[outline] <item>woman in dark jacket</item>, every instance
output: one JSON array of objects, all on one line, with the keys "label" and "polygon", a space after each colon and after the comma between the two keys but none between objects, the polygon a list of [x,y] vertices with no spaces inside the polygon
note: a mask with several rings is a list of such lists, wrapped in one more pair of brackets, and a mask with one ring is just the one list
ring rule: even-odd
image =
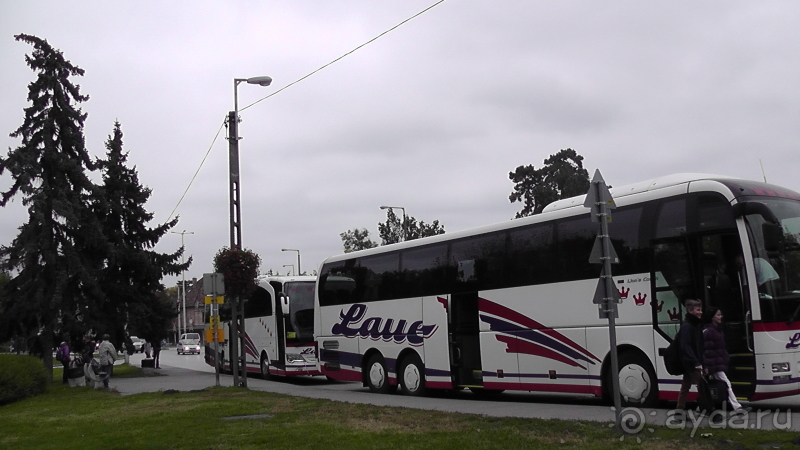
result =
[{"label": "woman in dark jacket", "polygon": [[729,357],[727,350],[724,336],[721,325],[723,317],[721,310],[714,307],[709,307],[705,313],[705,318],[708,323],[705,326],[703,331],[704,353],[704,361],[709,375],[715,379],[725,382],[728,388],[728,402],[736,413],[745,411],[734,395],[731,384],[727,377],[726,373],[728,369]]}]

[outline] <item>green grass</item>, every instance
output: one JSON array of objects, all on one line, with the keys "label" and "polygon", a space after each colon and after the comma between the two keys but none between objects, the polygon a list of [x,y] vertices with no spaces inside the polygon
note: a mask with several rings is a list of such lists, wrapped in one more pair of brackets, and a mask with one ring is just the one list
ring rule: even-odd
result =
[{"label": "green grass", "polygon": [[[121,396],[113,392],[53,385],[46,394],[0,407],[0,448],[7,449],[265,449],[435,449],[439,450],[548,448],[581,449],[727,449],[798,448],[790,442],[797,434],[783,431],[733,430],[702,430],[714,436],[690,438],[690,430],[672,430],[662,427],[620,440],[621,435],[602,423],[550,420],[502,418],[346,403],[287,396],[235,388],[210,388],[201,392],[172,394],[156,393]],[[222,420],[226,417],[270,413],[270,418],[235,420]]]}]

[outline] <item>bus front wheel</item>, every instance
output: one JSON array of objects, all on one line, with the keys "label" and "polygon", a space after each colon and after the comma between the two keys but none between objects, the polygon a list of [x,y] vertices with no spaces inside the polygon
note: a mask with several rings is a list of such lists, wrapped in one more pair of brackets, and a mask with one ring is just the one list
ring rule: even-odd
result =
[{"label": "bus front wheel", "polygon": [[388,393],[392,391],[394,387],[389,384],[388,373],[384,359],[380,354],[376,353],[370,357],[366,366],[366,378],[367,384],[371,392],[378,393]]},{"label": "bus front wheel", "polygon": [[260,363],[260,368],[262,379],[266,380],[270,380],[269,365],[269,361],[266,354],[262,353]]},{"label": "bus front wheel", "polygon": [[403,359],[398,374],[402,392],[407,395],[414,396],[423,396],[426,390],[425,383],[424,367],[418,355],[414,353]]},{"label": "bus front wheel", "polygon": [[[637,353],[631,351],[620,354],[618,363],[619,369],[618,375],[621,403],[625,406],[654,407],[658,402],[658,380],[650,363],[646,357]],[[612,392],[612,388],[609,385],[608,392]]]}]

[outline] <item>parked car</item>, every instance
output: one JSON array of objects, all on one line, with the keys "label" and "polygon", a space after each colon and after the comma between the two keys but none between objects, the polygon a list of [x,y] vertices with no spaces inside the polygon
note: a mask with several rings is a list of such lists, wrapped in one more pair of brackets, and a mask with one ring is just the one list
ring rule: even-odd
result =
[{"label": "parked car", "polygon": [[177,354],[200,354],[201,348],[200,341],[200,337],[199,333],[186,333],[182,334],[177,347]]}]

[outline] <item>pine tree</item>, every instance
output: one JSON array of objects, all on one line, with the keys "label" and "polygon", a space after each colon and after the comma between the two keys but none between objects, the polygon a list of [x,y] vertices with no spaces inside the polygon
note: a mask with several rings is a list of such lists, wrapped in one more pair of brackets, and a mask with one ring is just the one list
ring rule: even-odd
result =
[{"label": "pine tree", "polygon": [[180,248],[176,252],[165,254],[157,253],[153,249],[162,237],[178,223],[178,218],[150,229],[147,225],[154,216],[144,208],[151,194],[151,189],[140,184],[136,168],[127,167],[127,153],[123,151],[123,135],[120,124],[116,121],[113,132],[106,142],[106,159],[97,162],[103,174],[103,182],[99,197],[95,203],[98,216],[102,224],[103,233],[108,243],[108,252],[100,277],[101,288],[109,300],[96,316],[98,330],[104,325],[114,324],[117,328],[106,331],[124,340],[125,326],[147,340],[166,337],[166,327],[175,315],[172,306],[160,300],[159,293],[165,289],[160,280],[167,274],[177,275],[191,264],[191,257],[184,265],[179,262],[184,249]]},{"label": "pine tree", "polygon": [[86,174],[95,168],[85,147],[83,129],[86,116],[77,105],[89,99],[80,93],[80,87],[69,78],[83,75],[84,71],[64,58],[63,54],[38,37],[21,34],[14,37],[33,46],[33,52],[26,56],[26,64],[39,75],[30,85],[24,123],[10,136],[21,139],[21,144],[0,159],[0,175],[7,170],[13,178],[12,186],[0,196],[0,206],[4,206],[17,195],[21,195],[23,205],[28,207],[29,218],[10,245],[0,248],[1,268],[16,275],[6,284],[1,306],[0,339],[16,334],[39,338],[28,348],[43,356],[43,365],[52,374],[52,350],[55,335],[73,328],[88,304],[102,300],[94,276],[104,249],[104,239],[89,204],[95,188]]}]

